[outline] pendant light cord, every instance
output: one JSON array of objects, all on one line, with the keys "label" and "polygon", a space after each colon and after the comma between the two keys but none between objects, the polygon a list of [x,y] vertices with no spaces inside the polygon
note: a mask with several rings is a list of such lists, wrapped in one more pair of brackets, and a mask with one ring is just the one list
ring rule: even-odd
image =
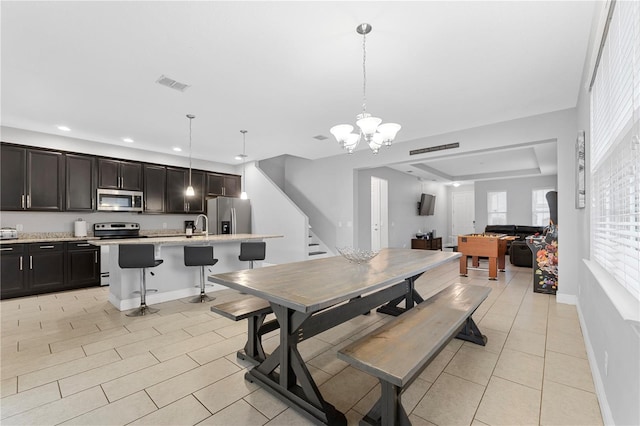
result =
[{"label": "pendant light cord", "polygon": [[193,186],[192,185],[192,119],[196,117],[195,116],[191,114],[187,114],[187,118],[189,118],[189,187]]},{"label": "pendant light cord", "polygon": [[243,135],[243,161],[242,182],[242,192],[246,192],[246,173],[245,169],[246,159],[246,136],[247,130],[242,130],[240,131]]},{"label": "pendant light cord", "polygon": [[[363,71],[363,101],[362,105],[363,113],[366,113],[366,85],[367,81],[366,68],[366,33],[367,32],[363,31],[363,61],[362,65]],[[363,28],[365,25],[367,24],[363,24]]]}]

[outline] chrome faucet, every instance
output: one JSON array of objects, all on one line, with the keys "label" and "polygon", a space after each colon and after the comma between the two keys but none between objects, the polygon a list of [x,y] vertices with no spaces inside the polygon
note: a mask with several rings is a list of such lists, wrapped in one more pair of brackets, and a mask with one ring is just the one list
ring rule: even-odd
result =
[{"label": "chrome faucet", "polygon": [[208,218],[207,216],[203,214],[199,214],[196,218],[196,219],[193,225],[197,227],[199,219],[202,217],[203,219],[203,224],[202,231],[204,235],[208,235]]}]

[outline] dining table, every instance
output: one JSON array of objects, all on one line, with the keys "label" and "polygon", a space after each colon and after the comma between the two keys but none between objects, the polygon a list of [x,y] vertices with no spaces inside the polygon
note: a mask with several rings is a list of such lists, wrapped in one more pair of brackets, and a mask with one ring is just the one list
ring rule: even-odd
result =
[{"label": "dining table", "polygon": [[384,248],[368,262],[358,263],[352,262],[342,256],[335,256],[217,274],[207,276],[210,281],[269,301],[279,326],[279,345],[256,366],[247,371],[245,379],[259,385],[316,423],[335,425],[347,425],[346,416],[324,399],[297,347],[303,341],[381,306],[383,312],[397,315],[423,301],[415,286],[415,280],[429,270],[460,258],[461,253],[394,248]]}]

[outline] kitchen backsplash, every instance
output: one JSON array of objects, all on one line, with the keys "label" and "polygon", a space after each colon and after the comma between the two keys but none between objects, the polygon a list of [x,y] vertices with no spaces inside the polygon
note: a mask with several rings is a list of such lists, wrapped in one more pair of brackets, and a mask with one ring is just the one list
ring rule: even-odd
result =
[{"label": "kitchen backsplash", "polygon": [[105,212],[84,213],[76,212],[0,212],[0,227],[18,228],[18,234],[49,233],[69,235],[73,235],[75,221],[80,217],[87,222],[87,235],[92,235],[93,223],[108,222],[133,222],[140,223],[140,230],[143,235],[151,231],[163,232],[172,230],[176,231],[183,230],[185,220],[195,220],[197,215],[162,215],[149,215],[133,213]]}]

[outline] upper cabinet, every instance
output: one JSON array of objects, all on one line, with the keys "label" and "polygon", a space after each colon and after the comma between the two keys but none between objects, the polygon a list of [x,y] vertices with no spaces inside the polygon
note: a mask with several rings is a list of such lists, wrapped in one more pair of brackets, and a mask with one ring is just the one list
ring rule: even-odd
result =
[{"label": "upper cabinet", "polygon": [[189,169],[167,167],[166,172],[166,193],[167,197],[166,208],[166,213],[204,213],[205,209],[205,202],[204,191],[205,185],[204,172],[196,171],[192,171],[191,182],[195,192],[195,196],[187,197],[184,192],[189,184]]},{"label": "upper cabinet", "polygon": [[220,196],[235,197],[239,197],[241,190],[241,185],[240,176],[234,175],[223,175],[211,173],[207,173],[206,177],[207,185],[207,191],[206,196],[209,198]]},{"label": "upper cabinet", "polygon": [[91,211],[95,210],[96,168],[96,161],[94,157],[90,156],[71,154],[66,154],[66,177],[65,181],[66,195],[66,202],[65,206],[67,211]]},{"label": "upper cabinet", "polygon": [[0,170],[0,206],[2,210],[22,210],[26,208],[25,190],[26,186],[26,149],[13,147],[14,146],[1,145],[0,150],[1,167]]},{"label": "upper cabinet", "polygon": [[116,160],[100,158],[98,161],[98,188],[132,190],[139,191],[143,191],[143,172],[141,163]]},{"label": "upper cabinet", "polygon": [[64,196],[64,155],[59,152],[35,149],[27,149],[3,144],[0,148],[1,166],[2,166],[0,186],[1,197],[0,204],[0,210],[28,210],[51,211],[62,211],[64,206],[63,202]]},{"label": "upper cabinet", "polygon": [[166,197],[166,167],[157,165],[145,164],[143,168],[144,170],[144,212],[149,213],[165,213]]}]

